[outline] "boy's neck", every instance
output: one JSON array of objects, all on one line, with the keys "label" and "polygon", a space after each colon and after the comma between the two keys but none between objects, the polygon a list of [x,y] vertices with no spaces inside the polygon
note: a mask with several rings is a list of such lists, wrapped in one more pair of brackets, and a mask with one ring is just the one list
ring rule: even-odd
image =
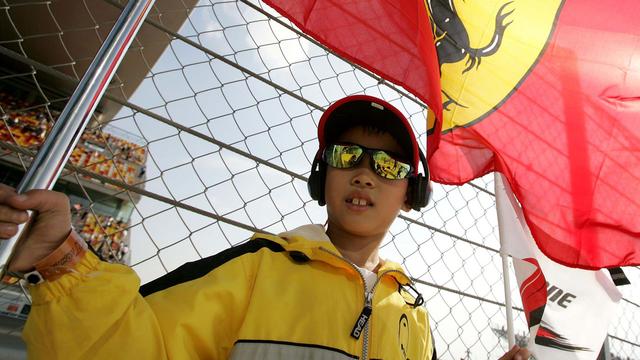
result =
[{"label": "boy's neck", "polygon": [[329,225],[326,233],[335,247],[337,248],[343,257],[359,267],[367,269],[376,273],[380,260],[378,250],[385,234],[366,237],[350,234]]}]

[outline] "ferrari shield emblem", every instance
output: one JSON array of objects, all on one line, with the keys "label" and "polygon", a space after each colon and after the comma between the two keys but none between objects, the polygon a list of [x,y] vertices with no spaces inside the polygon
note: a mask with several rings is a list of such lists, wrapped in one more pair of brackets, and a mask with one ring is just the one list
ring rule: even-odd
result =
[{"label": "ferrari shield emblem", "polygon": [[426,0],[434,32],[436,48],[440,65],[443,103],[443,118],[442,131],[446,132],[456,127],[468,126],[483,119],[501,105],[518,87],[535,65],[545,48],[563,0]]}]

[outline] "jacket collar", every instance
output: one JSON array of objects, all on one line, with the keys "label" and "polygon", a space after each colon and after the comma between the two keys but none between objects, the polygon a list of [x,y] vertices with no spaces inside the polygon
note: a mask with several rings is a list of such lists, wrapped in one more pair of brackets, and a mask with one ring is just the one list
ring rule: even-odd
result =
[{"label": "jacket collar", "polygon": [[[331,242],[322,225],[314,224],[300,226],[290,231],[281,233],[276,236],[267,234],[257,233],[251,239],[262,238],[267,239],[281,244],[288,252],[298,251],[304,254],[310,259],[315,260],[319,260],[334,266],[345,269],[350,272],[356,271],[353,264],[343,258],[339,251]],[[411,279],[407,276],[400,264],[387,260],[381,259],[382,264],[378,270],[378,274],[386,274],[395,278],[400,284],[404,285],[412,283]]]}]

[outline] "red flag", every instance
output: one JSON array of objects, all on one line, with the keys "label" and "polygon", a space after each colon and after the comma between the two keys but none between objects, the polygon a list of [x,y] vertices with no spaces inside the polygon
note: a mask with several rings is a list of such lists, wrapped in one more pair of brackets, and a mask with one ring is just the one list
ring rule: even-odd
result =
[{"label": "red flag", "polygon": [[539,247],[547,256],[562,264],[590,269],[640,264],[640,127],[636,126],[640,113],[640,23],[634,18],[640,9],[640,3],[635,0],[604,1],[588,0],[498,0],[354,1],[304,0],[298,1],[266,0],[268,4],[290,19],[300,28],[342,56],[407,88],[438,112],[440,108],[431,35],[426,35],[427,13],[431,16],[440,68],[444,111],[429,140],[428,152],[432,178],[440,183],[461,184],[495,170],[505,175],[523,207],[526,220]]},{"label": "red flag", "polygon": [[[264,2],[288,18],[300,29],[325,45],[340,56],[371,71],[407,89],[427,104],[434,112],[437,119],[441,119],[442,112],[438,65],[431,27],[424,0],[407,0],[399,1],[379,0],[369,1],[347,0],[340,1],[322,0],[265,0]],[[428,155],[435,150],[439,136],[440,121],[435,123],[434,136],[429,137]]]},{"label": "red flag", "polygon": [[466,1],[428,0],[436,28],[436,41],[441,68],[444,108],[440,146],[430,161],[432,178],[441,183],[460,184],[495,170],[505,175],[522,206],[527,223],[540,249],[550,258],[565,265],[589,269],[640,264],[640,23],[637,19],[640,3],[636,0],[605,1],[585,0],[524,0]]}]

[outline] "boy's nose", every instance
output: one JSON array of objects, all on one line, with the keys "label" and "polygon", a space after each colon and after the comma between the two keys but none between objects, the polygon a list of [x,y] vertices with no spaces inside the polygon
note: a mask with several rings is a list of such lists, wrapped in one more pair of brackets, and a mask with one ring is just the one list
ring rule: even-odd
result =
[{"label": "boy's nose", "polygon": [[367,154],[360,162],[356,167],[355,172],[352,178],[352,185],[356,185],[368,187],[373,187],[375,183],[372,177],[376,176],[371,168],[371,160]]},{"label": "boy's nose", "polygon": [[354,176],[352,183],[354,185],[359,185],[367,187],[373,187],[373,181],[370,179],[364,176],[361,176],[357,175],[359,176]]}]

